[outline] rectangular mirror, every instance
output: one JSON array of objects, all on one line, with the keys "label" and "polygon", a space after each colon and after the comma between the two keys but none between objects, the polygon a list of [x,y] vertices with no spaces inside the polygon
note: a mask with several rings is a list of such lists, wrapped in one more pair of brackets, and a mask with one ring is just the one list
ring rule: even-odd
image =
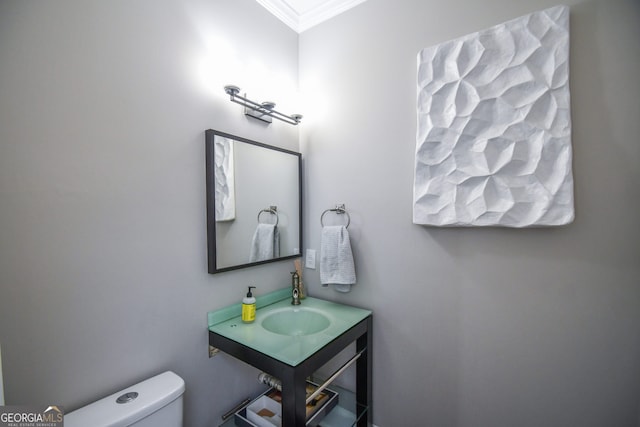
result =
[{"label": "rectangular mirror", "polygon": [[212,274],[281,260],[300,257],[302,245],[302,217],[301,154],[211,129],[205,132],[208,265],[208,272]]}]

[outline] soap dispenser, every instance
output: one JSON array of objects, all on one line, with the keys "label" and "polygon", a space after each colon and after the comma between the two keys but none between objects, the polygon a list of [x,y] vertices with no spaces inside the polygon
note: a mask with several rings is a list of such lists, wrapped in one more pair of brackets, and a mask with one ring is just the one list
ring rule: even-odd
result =
[{"label": "soap dispenser", "polygon": [[254,286],[249,286],[248,291],[245,298],[243,298],[242,303],[242,313],[241,317],[243,322],[247,323],[251,323],[255,320],[256,308],[256,300],[253,296],[251,290],[256,288]]}]

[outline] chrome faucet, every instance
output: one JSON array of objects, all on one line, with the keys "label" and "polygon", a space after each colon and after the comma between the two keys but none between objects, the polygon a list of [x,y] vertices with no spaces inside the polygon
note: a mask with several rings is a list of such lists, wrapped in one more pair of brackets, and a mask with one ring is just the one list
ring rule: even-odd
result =
[{"label": "chrome faucet", "polygon": [[301,304],[300,297],[300,279],[299,274],[295,271],[291,273],[292,275],[292,300],[291,304],[294,305],[299,305]]}]

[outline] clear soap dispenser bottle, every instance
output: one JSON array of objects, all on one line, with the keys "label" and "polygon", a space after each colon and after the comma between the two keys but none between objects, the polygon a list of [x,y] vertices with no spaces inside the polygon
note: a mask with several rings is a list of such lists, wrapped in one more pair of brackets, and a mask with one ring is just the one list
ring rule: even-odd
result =
[{"label": "clear soap dispenser bottle", "polygon": [[242,313],[241,317],[243,322],[247,323],[251,323],[255,320],[256,308],[256,300],[253,296],[251,290],[256,288],[254,286],[249,286],[248,291],[245,298],[243,298],[242,303]]}]

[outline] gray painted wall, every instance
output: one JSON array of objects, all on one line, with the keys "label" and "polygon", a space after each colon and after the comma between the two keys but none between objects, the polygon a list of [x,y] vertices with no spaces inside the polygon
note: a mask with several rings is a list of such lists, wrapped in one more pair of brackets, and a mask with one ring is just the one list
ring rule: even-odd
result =
[{"label": "gray painted wall", "polygon": [[344,202],[351,215],[351,235],[359,282],[347,296],[319,287],[317,273],[306,270],[308,284],[315,295],[371,308],[374,312],[374,422],[380,426],[532,426],[639,426],[640,393],[640,234],[637,223],[640,206],[640,124],[640,43],[640,4],[636,1],[571,1],[571,75],[576,221],[568,227],[526,230],[429,228],[412,224],[412,191],[415,138],[416,56],[420,49],[556,4],[552,1],[370,0],[339,17],[300,35],[300,79],[305,98],[318,104],[316,110],[309,108],[300,143],[306,160],[306,247],[318,248],[322,210]]},{"label": "gray painted wall", "polygon": [[290,262],[215,275],[207,275],[206,238],[204,130],[212,128],[298,151],[298,128],[282,123],[265,126],[245,119],[240,106],[229,102],[221,87],[232,82],[250,90],[252,82],[242,78],[243,71],[258,64],[297,83],[297,35],[253,0],[132,0],[1,1],[0,6],[0,331],[7,404],[58,403],[71,410],[167,369],[173,370],[186,380],[186,426],[216,426],[222,413],[260,389],[253,369],[225,355],[208,360],[207,311],[241,301],[249,284],[258,286],[257,295],[289,284]]},{"label": "gray painted wall", "polygon": [[640,96],[635,76],[640,75],[639,8],[635,1],[573,1],[571,68],[577,220],[567,228],[527,230],[427,228],[411,224],[411,195],[415,121],[415,55],[420,49],[554,4],[546,0],[447,1],[373,0],[298,36],[252,0],[114,1],[75,0],[47,1],[3,0],[0,4],[0,328],[7,404],[59,403],[71,410],[163,370],[171,369],[186,379],[186,426],[216,426],[221,413],[258,389],[253,369],[224,355],[207,359],[206,312],[238,301],[248,283],[266,292],[289,284],[289,262],[211,276],[206,273],[204,178],[204,129],[213,128],[291,149],[298,149],[298,128],[276,122],[268,127],[246,120],[219,88],[230,81],[244,86],[242,72],[259,62],[297,82],[313,104],[305,106],[301,142],[305,171],[305,247],[318,248],[320,212],[338,203],[347,203],[360,284],[348,296],[318,286],[317,271],[304,270],[311,294],[371,308],[375,313],[375,423],[380,426],[637,426],[640,400],[640,338],[639,233],[637,228]]}]

